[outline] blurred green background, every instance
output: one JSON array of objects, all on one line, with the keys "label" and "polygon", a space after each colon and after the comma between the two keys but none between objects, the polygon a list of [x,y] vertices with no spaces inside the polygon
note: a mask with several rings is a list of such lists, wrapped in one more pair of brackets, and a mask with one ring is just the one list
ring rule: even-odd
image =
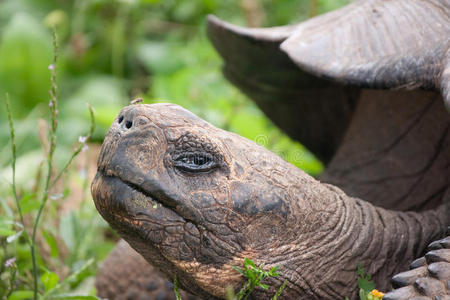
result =
[{"label": "blurred green background", "polygon": [[[3,264],[8,258],[16,257],[19,263],[20,287],[27,288],[27,278],[30,267],[28,251],[20,238],[9,244],[5,238],[15,232],[12,223],[17,220],[10,191],[11,175],[11,157],[5,105],[5,93],[9,93],[16,129],[18,150],[17,175],[20,195],[27,214],[33,215],[37,207],[35,196],[43,161],[42,142],[46,123],[38,120],[48,118],[50,75],[49,67],[52,59],[52,27],[57,29],[60,59],[57,66],[60,108],[57,157],[57,166],[68,158],[79,136],[84,135],[89,129],[88,102],[95,108],[97,125],[93,141],[101,143],[106,131],[121,108],[134,98],[143,97],[146,103],[169,102],[180,104],[215,125],[253,140],[263,136],[264,146],[311,174],[316,176],[322,169],[321,163],[299,143],[291,140],[274,126],[258,109],[254,104],[226,81],[220,72],[221,61],[204,34],[206,14],[213,14],[232,23],[249,26],[274,26],[294,23],[342,6],[347,0],[68,0],[0,0],[0,257],[0,295],[7,289],[8,273]],[[91,152],[83,156],[73,167],[64,182],[52,196],[42,227],[41,263],[63,277],[75,270],[91,257],[101,261],[111,248],[115,239],[94,209],[90,198],[88,173],[95,170],[95,152],[99,149],[91,144]],[[92,278],[96,270],[95,266],[76,282],[71,284],[69,290],[84,289],[92,294]],[[67,205],[74,200],[76,205]]]}]

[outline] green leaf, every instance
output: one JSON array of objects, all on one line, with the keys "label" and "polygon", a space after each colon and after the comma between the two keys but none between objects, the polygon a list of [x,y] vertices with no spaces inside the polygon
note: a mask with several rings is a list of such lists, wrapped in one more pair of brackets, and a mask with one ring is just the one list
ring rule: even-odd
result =
[{"label": "green leaf", "polygon": [[22,210],[23,215],[39,209],[40,205],[40,203],[37,198],[36,200],[35,194],[27,194],[29,195],[25,195],[20,201],[20,205]]},{"label": "green leaf", "polygon": [[14,291],[8,298],[8,300],[16,300],[29,299],[33,298],[33,291],[27,290],[22,290],[20,291]]},{"label": "green leaf", "polygon": [[362,289],[360,289],[359,294],[360,300],[367,300],[366,297],[366,292]]},{"label": "green leaf", "polygon": [[[56,284],[49,290],[48,291],[46,287],[46,292],[43,298],[61,299],[59,296],[64,295],[65,299],[98,299],[96,298],[83,298],[86,297],[93,297],[91,296],[81,296],[69,294],[60,294],[56,294],[58,290],[59,290],[65,285],[67,285],[76,282],[82,275],[83,277],[83,272],[87,270],[94,262],[94,259],[90,259],[85,263],[76,271],[64,279],[61,283],[57,284]],[[68,297],[78,297],[76,298],[66,298]]]},{"label": "green leaf", "polygon": [[46,292],[50,291],[52,289],[58,284],[59,278],[57,274],[52,272],[50,272],[48,271],[41,276],[41,281],[43,282],[45,289]]},{"label": "green leaf", "polygon": [[256,268],[256,266],[252,260],[248,258],[244,258],[244,266],[248,266],[249,265],[255,268]]},{"label": "green leaf", "polygon": [[[7,242],[10,243],[15,240],[21,235],[23,231],[23,227],[22,224],[13,221],[0,219],[0,236],[4,236],[7,237]],[[15,226],[21,229],[18,231],[11,229],[12,226]]]},{"label": "green leaf", "polygon": [[358,287],[363,290],[367,292],[371,292],[375,287],[374,283],[371,281],[369,277],[359,277],[357,281],[358,283]]},{"label": "green leaf", "polygon": [[366,271],[362,268],[361,264],[358,264],[357,267],[357,273],[358,277],[363,277],[365,272]]},{"label": "green leaf", "polygon": [[251,282],[255,283],[256,281],[256,277],[255,272],[251,271],[253,270],[248,270],[250,271],[246,272],[247,277],[251,280]]},{"label": "green leaf", "polygon": [[76,249],[76,240],[75,233],[74,233],[76,229],[74,228],[75,226],[73,220],[73,214],[69,213],[64,215],[61,218],[60,224],[59,233],[68,249]]},{"label": "green leaf", "polygon": [[358,277],[357,281],[358,283],[358,287],[362,290],[368,293],[370,293],[375,287],[374,283],[371,280],[371,276],[367,274],[366,276],[365,271],[358,263],[358,267],[357,271]]},{"label": "green leaf", "polygon": [[280,267],[281,266],[277,265],[273,267],[272,267],[270,271],[270,273],[276,272]]},{"label": "green leaf", "polygon": [[232,266],[232,268],[244,276],[247,277],[243,269],[240,268],[236,266]]},{"label": "green leaf", "polygon": [[279,268],[280,266],[278,265],[272,268],[271,269],[267,274],[267,276],[278,277],[279,273],[277,272],[276,272]]},{"label": "green leaf", "polygon": [[16,232],[14,230],[4,227],[0,227],[0,236],[2,236],[7,237],[15,234]]},{"label": "green leaf", "polygon": [[42,232],[45,239],[50,248],[50,256],[53,257],[58,257],[59,253],[59,251],[56,239],[55,238],[51,233],[45,230],[42,231]]}]

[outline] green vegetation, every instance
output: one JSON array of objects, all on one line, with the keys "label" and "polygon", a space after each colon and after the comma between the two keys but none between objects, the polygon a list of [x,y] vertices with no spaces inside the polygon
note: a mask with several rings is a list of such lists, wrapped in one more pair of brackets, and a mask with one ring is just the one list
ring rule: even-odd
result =
[{"label": "green vegetation", "polygon": [[[257,267],[254,262],[248,258],[244,258],[243,268],[233,266],[234,269],[247,279],[247,281],[235,297],[233,294],[230,295],[229,300],[235,300],[247,299],[256,287],[260,287],[265,290],[268,290],[269,286],[261,282],[265,279],[272,277],[279,277],[277,271],[279,268],[279,266],[272,267],[269,271],[264,271],[264,264],[261,264]],[[271,299],[276,300],[280,295],[285,287],[288,281],[284,281],[276,293]]]},{"label": "green vegetation", "polygon": [[[220,73],[221,61],[205,36],[204,19],[210,12],[233,23],[272,26],[298,21],[336,8],[348,0],[252,0],[81,0],[63,1],[41,0],[0,0],[0,257],[0,296],[2,300],[35,298],[35,293],[43,298],[95,299],[94,278],[100,261],[106,257],[118,238],[96,212],[88,188],[96,167],[96,154],[107,129],[118,112],[130,99],[142,97],[146,103],[169,102],[180,104],[217,126],[237,133],[262,144],[315,176],[323,167],[301,144],[292,141],[282,133],[258,110],[256,106],[226,81]],[[57,32],[59,48],[57,66],[52,46],[52,30]],[[93,124],[94,109],[96,118],[95,131]],[[11,100],[6,102],[6,92]],[[11,103],[6,110],[5,102]]]},{"label": "green vegetation", "polygon": [[174,284],[174,291],[176,298],[176,300],[181,300],[181,297],[178,285],[178,280],[176,276],[175,277],[173,282]]},{"label": "green vegetation", "polygon": [[[4,235],[7,236],[6,241],[9,243],[23,235],[24,243],[29,246],[29,250],[31,261],[31,278],[22,278],[16,263],[16,258],[14,257],[7,260],[4,265],[9,271],[8,285],[1,298],[14,299],[50,299],[54,298],[63,299],[73,299],[73,297],[88,299],[96,299],[96,297],[64,294],[59,292],[64,286],[78,279],[79,277],[95,260],[89,259],[86,263],[59,283],[59,275],[48,270],[41,264],[42,274],[39,281],[38,261],[36,248],[38,247],[37,240],[37,234],[43,212],[50,197],[49,193],[52,186],[58,183],[58,181],[70,165],[74,158],[79,154],[89,141],[95,128],[94,115],[92,108],[90,108],[91,124],[89,134],[80,141],[80,144],[72,154],[69,160],[57,175],[53,177],[53,156],[57,147],[56,138],[56,134],[58,126],[58,102],[56,78],[56,71],[58,52],[56,34],[54,33],[53,40],[54,56],[53,61],[49,68],[51,71],[50,82],[51,82],[49,107],[50,115],[47,144],[49,146],[44,151],[45,159],[47,166],[41,178],[42,185],[40,181],[38,191],[33,197],[37,212],[34,218],[30,220],[32,231],[31,235],[22,224],[26,224],[24,217],[24,205],[25,199],[19,199],[16,183],[16,149],[14,123],[12,117],[10,100],[8,94],[6,97],[6,106],[11,143],[12,163],[12,193],[14,198],[19,219],[21,223],[17,223],[20,227],[22,231],[17,232],[7,226],[13,223],[6,220],[0,219],[0,226],[5,229]],[[43,232],[43,234],[48,241],[48,243],[54,247],[54,251],[58,251],[57,246],[53,237],[47,233]],[[17,290],[20,282],[23,282],[25,287],[30,288],[23,290]],[[38,290],[40,282],[45,287],[42,293]],[[6,245],[2,246],[6,251]]]},{"label": "green vegetation", "polygon": [[[370,274],[367,274],[363,268],[358,263],[357,274],[357,281],[359,289],[359,294],[360,300],[381,300],[384,295],[385,294],[375,289],[375,286],[371,278]],[[344,299],[348,300],[348,296]]]},{"label": "green vegetation", "polygon": [[[267,278],[274,277],[278,277],[279,273],[277,273],[279,266],[272,267],[269,271],[264,271],[264,264],[260,264],[258,267],[250,258],[244,258],[243,267],[231,266],[246,279],[247,277],[247,281],[237,294],[235,295],[233,288],[230,285],[227,289],[227,300],[245,300],[249,297],[256,287],[260,287],[265,290],[269,290],[269,286],[261,282]],[[287,282],[286,279],[281,285],[274,295],[270,300],[277,300],[286,286]],[[174,292],[177,300],[181,300],[178,284],[177,277],[174,277]]]}]

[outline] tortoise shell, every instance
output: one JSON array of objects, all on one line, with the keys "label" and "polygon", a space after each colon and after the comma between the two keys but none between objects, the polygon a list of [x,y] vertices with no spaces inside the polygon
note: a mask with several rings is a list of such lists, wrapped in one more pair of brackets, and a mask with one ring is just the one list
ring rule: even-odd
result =
[{"label": "tortoise shell", "polygon": [[228,79],[256,102],[268,117],[291,137],[300,141],[326,163],[332,158],[349,123],[362,88],[385,89],[412,89],[419,88],[441,90],[447,109],[450,109],[450,2],[446,0],[369,0],[355,2],[335,11],[311,19],[300,24],[269,28],[245,28],[232,25],[212,16],[208,17],[208,36],[225,61],[223,72]]}]

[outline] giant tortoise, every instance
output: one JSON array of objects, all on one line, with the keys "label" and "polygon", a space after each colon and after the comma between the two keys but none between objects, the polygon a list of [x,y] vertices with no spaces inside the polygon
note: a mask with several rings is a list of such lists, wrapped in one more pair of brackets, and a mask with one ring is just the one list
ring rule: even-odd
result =
[{"label": "giant tortoise", "polygon": [[[450,2],[446,0],[365,0],[352,3],[343,8],[299,24],[273,28],[240,28],[210,16],[208,22],[208,35],[225,62],[223,70],[226,77],[252,99],[271,120],[293,138],[302,142],[327,165],[325,172],[315,179],[249,140],[217,128],[179,106],[167,104],[131,105],[120,112],[106,136],[98,162],[98,172],[92,185],[92,192],[98,211],[130,245],[169,279],[178,278],[180,286],[191,293],[207,299],[224,298],[227,285],[239,290],[245,279],[231,267],[240,266],[246,257],[270,267],[280,265],[280,276],[269,280],[270,290],[257,289],[252,295],[257,299],[268,298],[286,279],[287,285],[282,295],[286,299],[337,299],[357,297],[356,268],[361,263],[381,290],[390,290],[390,279],[397,273],[406,270],[411,262],[412,270],[396,275],[393,280],[394,286],[400,288],[386,295],[383,299],[450,299],[450,240],[445,238],[450,219],[450,22]],[[111,287],[112,275],[129,274],[122,281],[136,283],[136,278],[151,277],[154,268],[142,263],[127,263],[143,259],[121,242],[119,254],[111,256],[98,277],[99,294],[126,296],[126,286],[119,291]],[[145,297],[146,284],[135,286],[134,298]]]}]

